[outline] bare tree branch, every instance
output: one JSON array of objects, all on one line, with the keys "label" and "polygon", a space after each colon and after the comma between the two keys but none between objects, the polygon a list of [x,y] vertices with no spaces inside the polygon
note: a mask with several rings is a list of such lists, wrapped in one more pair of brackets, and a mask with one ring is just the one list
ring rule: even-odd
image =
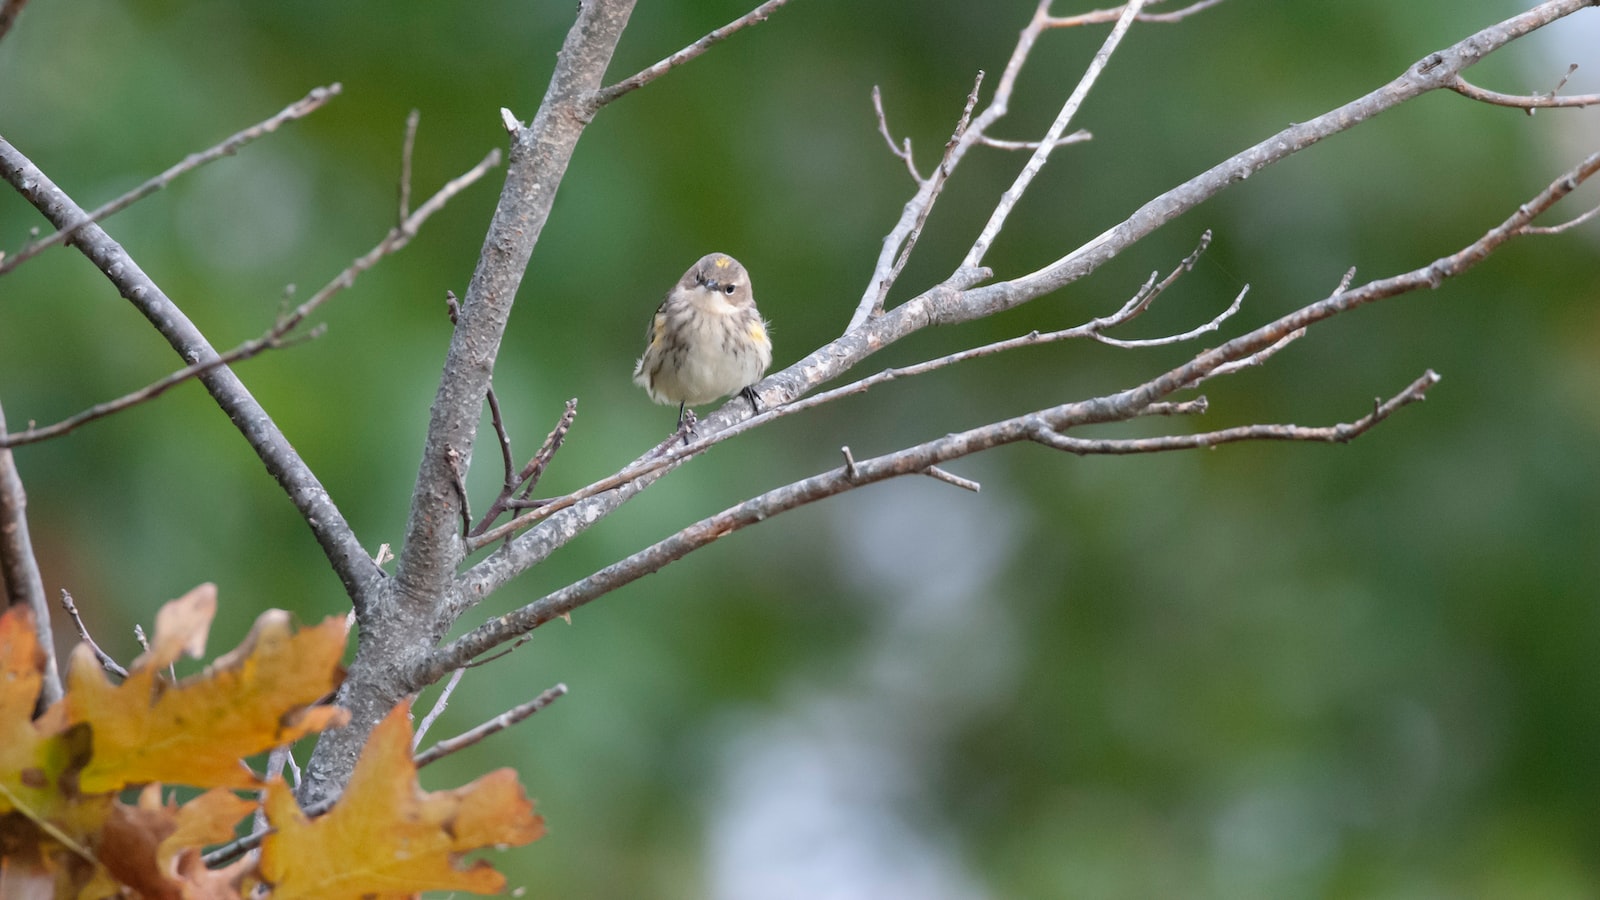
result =
[{"label": "bare tree branch", "polygon": [[421,685],[399,683],[392,675],[409,660],[418,658],[447,631],[461,607],[454,572],[464,553],[462,533],[454,523],[467,520],[466,497],[456,475],[470,465],[478,424],[494,364],[518,287],[540,236],[577,141],[598,107],[603,78],[635,0],[590,0],[582,5],[559,53],[549,86],[532,123],[513,134],[506,179],[472,278],[466,290],[434,400],[395,574],[369,606],[356,608],[363,637],[335,702],[352,711],[352,725],[319,737],[300,794],[303,805],[320,802],[339,793],[370,730],[395,703]]},{"label": "bare tree branch", "polygon": [[1042,423],[1029,437],[1036,442],[1079,455],[1121,455],[1214,447],[1231,442],[1272,440],[1347,443],[1364,433],[1402,407],[1425,399],[1426,391],[1439,381],[1439,376],[1430,369],[1399,394],[1384,402],[1376,403],[1372,413],[1352,422],[1323,427],[1309,427],[1286,424],[1264,424],[1243,426],[1211,432],[1136,439],[1086,439],[1067,436]]},{"label": "bare tree branch", "polygon": [[[1127,7],[1114,7],[1071,16],[1047,18],[1047,27],[1054,28],[1072,27],[1116,21],[1124,12]],[[1224,0],[1200,0],[1181,9],[1165,13],[1140,12],[1137,17],[1138,21],[1156,23],[1174,23],[1219,4]],[[1151,2],[1146,6],[1156,6],[1158,2]]]},{"label": "bare tree branch", "polygon": [[880,86],[874,85],[871,94],[873,105],[876,114],[880,133],[884,138],[892,154],[903,160],[914,183],[921,187],[926,180],[916,169],[909,137],[905,138],[901,144],[897,144],[889,128],[882,102]]},{"label": "bare tree branch", "polygon": [[61,604],[73,622],[75,628],[81,639],[89,646],[104,669],[125,679],[129,674],[126,668],[118,663],[95,642],[82,619],[69,592],[63,589],[61,593]]},{"label": "bare tree branch", "polygon": [[412,108],[407,117],[402,145],[401,166],[398,187],[399,200],[397,222],[403,222],[410,216],[410,204],[412,185],[412,165],[416,135],[420,120],[420,111]]},{"label": "bare tree branch", "polygon": [[531,700],[515,707],[457,736],[440,741],[426,750],[417,754],[414,761],[419,768],[476,743],[491,735],[517,724],[548,706],[568,692],[566,684],[557,684]]},{"label": "bare tree branch", "polygon": [[[1049,333],[1032,332],[1023,336],[957,352],[910,366],[888,369],[846,385],[776,407],[769,406],[762,412],[713,433],[704,434],[681,448],[668,446],[677,442],[670,438],[663,446],[623,470],[566,495],[544,501],[536,509],[468,540],[469,549],[477,550],[553,516],[585,500],[640,481],[699,454],[713,446],[778,418],[794,415],[846,396],[862,393],[878,385],[902,378],[932,372],[955,364],[1017,348],[1077,338],[1098,338],[1108,329],[1128,323],[1148,309],[1150,304],[1195,264],[1212,240],[1211,231],[1204,232],[1195,249],[1158,284],[1156,272],[1114,315],[1094,319],[1082,325]],[[1152,346],[1173,343],[1182,336],[1155,339],[1135,346]],[[1212,321],[1219,322],[1237,311],[1242,295],[1223,313]],[[493,582],[476,584],[478,591],[488,591]],[[1191,337],[1213,329],[1204,326],[1189,333]],[[491,567],[497,562],[493,559],[484,565]]]},{"label": "bare tree branch", "polygon": [[[47,599],[41,575],[31,542],[26,512],[27,501],[26,494],[12,451],[0,446],[0,580],[4,581],[9,606],[24,606],[31,610],[35,634],[43,659],[41,690],[38,705],[44,709],[61,699],[63,692]],[[4,412],[0,407],[0,439],[7,433]]]},{"label": "bare tree branch", "polygon": [[[890,344],[931,325],[964,322],[1009,309],[1082,278],[1164,224],[1250,174],[1425,92],[1445,87],[1452,75],[1519,37],[1590,5],[1590,0],[1548,0],[1537,7],[1475,33],[1443,51],[1426,56],[1397,79],[1363,97],[1276,134],[1147,202],[1125,221],[1043,269],[1003,282],[971,288],[976,272],[958,268],[957,275],[875,318],[869,316],[877,282],[870,283],[849,329],[838,338],[756,386],[764,409],[772,409],[792,402]],[[544,558],[648,486],[661,474],[748,415],[745,405],[731,403],[700,421],[699,440],[679,452],[643,457],[612,478],[595,483],[615,486],[567,504],[558,500],[483,535],[496,540],[536,519],[538,523],[462,575],[451,602],[465,608]],[[1045,4],[1024,32],[989,107],[973,119],[966,143],[959,144],[952,156],[952,166],[988,124],[1004,114],[1016,74],[1034,43]],[[1241,360],[1273,345],[1303,326],[1289,326],[1252,349],[1185,374],[1189,381],[1209,376],[1215,367]],[[917,213],[913,199],[890,234],[907,232]],[[892,259],[893,240],[886,240],[878,271]]]},{"label": "bare tree branch", "polygon": [[419,721],[414,731],[411,746],[413,754],[432,725],[447,707],[450,697],[466,673],[466,667],[455,670],[450,677],[430,711]]},{"label": "bare tree branch", "polygon": [[[950,175],[952,155],[968,129],[973,109],[977,102],[983,79],[982,70],[976,77],[975,82],[938,166],[928,179],[917,179],[924,191],[920,191],[917,200],[921,204],[901,244],[901,249],[891,268],[878,282],[877,295],[872,314],[881,314],[889,292],[905,267],[930,214]],[[907,164],[911,166],[909,137],[905,144]],[[914,165],[912,171],[915,178]]]},{"label": "bare tree branch", "polygon": [[[429,217],[498,162],[500,151],[494,150],[472,170],[446,184],[415,212],[394,228],[369,252],[356,260],[304,303],[282,316],[261,336],[244,342],[226,352],[188,366],[152,383],[113,400],[98,404],[48,426],[32,427],[22,432],[0,435],[0,447],[13,447],[58,437],[88,423],[158,397],[173,387],[223,366],[251,358],[266,350],[282,348],[293,342],[287,337],[302,321],[340,290],[350,287],[358,275],[371,268],[384,257],[405,247]],[[311,340],[319,336],[323,330],[319,325],[304,337]]]},{"label": "bare tree branch", "polygon": [[334,83],[327,86],[315,88],[304,97],[268,119],[235,134],[206,150],[191,154],[161,173],[119,197],[58,227],[56,232],[28,244],[9,256],[0,255],[0,275],[5,274],[43,251],[71,239],[78,230],[87,224],[101,221],[170,184],[183,175],[205,164],[235,153],[245,145],[276,130],[285,123],[311,114],[341,92],[342,85]]},{"label": "bare tree branch", "polygon": [[1144,5],[1144,0],[1129,0],[1113,28],[1093,58],[1034,152],[1013,183],[1002,195],[993,212],[961,263],[961,268],[976,268],[980,266],[989,248],[998,236],[1014,206],[1043,167],[1065,132],[1067,126],[1087,96]]},{"label": "bare tree branch", "polygon": [[1562,97],[1556,95],[1568,78],[1578,67],[1574,63],[1555,89],[1547,94],[1527,95],[1512,95],[1479,87],[1458,76],[1447,86],[1452,90],[1471,99],[1494,105],[1524,109],[1530,112],[1542,108],[1579,108],[1600,104],[1600,94],[1591,94]]},{"label": "bare tree branch", "polygon": [[[950,460],[1018,441],[1038,441],[1049,432],[1059,435],[1076,426],[1124,420],[1144,413],[1151,405],[1213,376],[1220,368],[1266,350],[1315,323],[1374,301],[1433,287],[1474,267],[1507,240],[1525,233],[1522,229],[1600,169],[1600,153],[1593,154],[1571,169],[1472,244],[1416,270],[1335,293],[1219,346],[1164,374],[1119,393],[1045,409],[957,433],[863,462],[857,461],[846,451],[846,466],[765,493],[698,522],[657,543],[541,599],[488,622],[433,652],[410,676],[411,683],[426,684],[498,646],[668,564],[732,532],[778,514],[860,486],[908,474],[921,474]],[[1360,434],[1402,406],[1414,401],[1439,378],[1430,371],[1366,420],[1323,431],[1284,432],[1293,426],[1258,426],[1262,431],[1234,430],[1210,433],[1219,442],[1249,439],[1346,439]]]},{"label": "bare tree branch", "polygon": [[754,9],[726,25],[716,29],[691,44],[628,78],[599,90],[593,100],[595,108],[603,106],[636,89],[660,77],[669,71],[702,55],[713,46],[741,30],[764,21],[775,11],[786,4],[789,0],[767,0]]}]

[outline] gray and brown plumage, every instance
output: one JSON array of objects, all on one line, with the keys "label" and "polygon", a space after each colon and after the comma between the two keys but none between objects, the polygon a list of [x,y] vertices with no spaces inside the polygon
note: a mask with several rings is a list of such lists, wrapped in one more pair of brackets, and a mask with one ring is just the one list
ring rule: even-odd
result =
[{"label": "gray and brown plumage", "polygon": [[679,403],[679,428],[684,423],[685,409],[739,393],[758,407],[752,387],[771,364],[771,345],[766,325],[755,306],[748,274],[741,264],[724,253],[712,253],[701,258],[685,273],[660,304],[647,331],[647,345],[635,368],[634,379],[657,404]]}]

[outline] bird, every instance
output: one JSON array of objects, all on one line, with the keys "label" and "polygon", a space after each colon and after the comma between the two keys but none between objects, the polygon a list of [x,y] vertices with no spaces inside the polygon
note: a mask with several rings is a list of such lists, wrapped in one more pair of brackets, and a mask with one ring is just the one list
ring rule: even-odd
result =
[{"label": "bird", "polygon": [[646,348],[636,364],[633,379],[657,404],[679,404],[679,431],[694,420],[688,407],[705,404],[737,392],[751,403],[753,413],[761,411],[753,388],[771,364],[772,348],[767,325],[755,305],[749,276],[743,265],[725,253],[709,253],[693,264],[661,301],[648,327]]}]

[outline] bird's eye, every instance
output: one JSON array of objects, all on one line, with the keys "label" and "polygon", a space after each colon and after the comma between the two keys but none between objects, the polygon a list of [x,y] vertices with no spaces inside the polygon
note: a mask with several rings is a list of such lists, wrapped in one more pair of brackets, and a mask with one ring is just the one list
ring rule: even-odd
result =
[{"label": "bird's eye", "polygon": [[731,284],[724,285],[724,292],[729,295],[734,294],[736,289],[735,285]]}]

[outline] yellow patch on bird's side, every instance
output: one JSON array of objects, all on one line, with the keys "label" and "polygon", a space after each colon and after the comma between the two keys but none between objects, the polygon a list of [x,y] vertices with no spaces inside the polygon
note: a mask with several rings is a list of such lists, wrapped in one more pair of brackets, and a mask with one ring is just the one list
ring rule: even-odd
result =
[{"label": "yellow patch on bird's side", "polygon": [[758,342],[766,342],[768,338],[766,330],[762,324],[758,321],[751,324],[748,331],[748,337],[752,340]]}]

